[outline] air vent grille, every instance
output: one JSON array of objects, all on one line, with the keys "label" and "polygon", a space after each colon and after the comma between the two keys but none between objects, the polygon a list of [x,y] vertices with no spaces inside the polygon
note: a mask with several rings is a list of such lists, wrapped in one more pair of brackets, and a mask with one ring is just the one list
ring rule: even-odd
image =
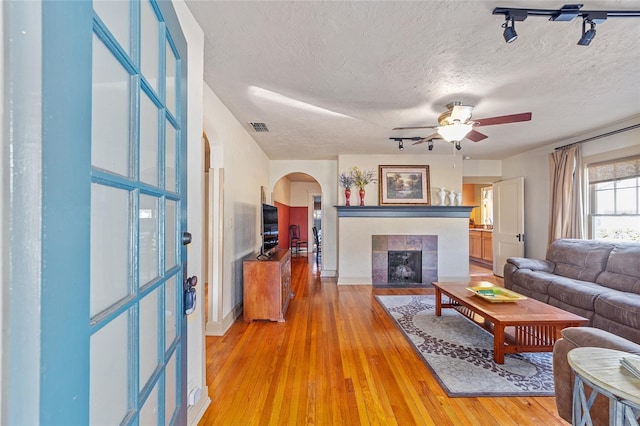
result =
[{"label": "air vent grille", "polygon": [[253,122],[248,123],[253,127],[254,131],[259,132],[269,132],[269,130],[266,124],[267,123]]}]

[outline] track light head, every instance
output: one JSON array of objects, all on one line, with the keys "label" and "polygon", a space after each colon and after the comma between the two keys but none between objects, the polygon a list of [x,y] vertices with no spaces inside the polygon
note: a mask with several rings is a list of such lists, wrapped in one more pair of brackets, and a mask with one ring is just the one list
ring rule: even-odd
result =
[{"label": "track light head", "polygon": [[[511,43],[517,39],[517,34],[515,30],[515,28],[514,19],[510,17],[507,15],[506,19],[502,26],[504,28],[503,35],[504,38],[506,43]],[[511,22],[511,26],[509,26],[509,22]]]},{"label": "track light head", "polygon": [[[596,35],[596,23],[588,18],[584,18],[582,26],[582,35],[577,44],[583,46],[589,46],[591,42]],[[585,31],[587,23],[590,25],[590,30]]]},{"label": "track light head", "polygon": [[[596,35],[596,25],[600,25],[610,18],[616,17],[633,17],[640,18],[640,10],[581,10],[584,4],[568,4],[557,10],[551,9],[534,9],[495,7],[492,13],[495,15],[504,15],[505,20],[501,27],[504,28],[503,37],[507,43],[511,43],[517,39],[517,35],[514,24],[515,21],[523,21],[529,16],[539,17],[544,16],[548,16],[550,21],[563,22],[569,22],[578,17],[583,18],[581,37],[577,44],[584,46],[588,46]],[[588,23],[589,29],[586,28]]]},{"label": "track light head", "polygon": [[428,150],[431,151],[433,150],[434,145],[432,140],[431,140],[429,141],[428,142]]},{"label": "track light head", "polygon": [[456,151],[457,149],[458,151],[462,149],[460,141],[458,141],[455,144]]},{"label": "track light head", "polygon": [[401,151],[405,150],[404,149],[403,141],[401,140],[399,140],[398,150],[399,149]]}]

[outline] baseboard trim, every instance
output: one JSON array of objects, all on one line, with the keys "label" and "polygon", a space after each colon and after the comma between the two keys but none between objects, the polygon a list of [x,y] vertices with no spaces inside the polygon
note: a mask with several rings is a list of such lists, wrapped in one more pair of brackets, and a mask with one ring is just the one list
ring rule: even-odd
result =
[{"label": "baseboard trim", "polygon": [[336,277],[337,275],[337,271],[335,270],[321,270],[321,277]]},{"label": "baseboard trim", "polygon": [[228,315],[218,322],[207,322],[205,325],[205,336],[223,336],[226,332],[233,324],[238,317],[242,314],[242,304],[238,304]]},{"label": "baseboard trim", "polygon": [[196,405],[189,407],[187,412],[188,416],[187,423],[190,425],[197,425],[204,415],[211,402],[211,400],[208,394],[208,387],[204,386],[202,389],[202,395]]},{"label": "baseboard trim", "polygon": [[372,281],[371,277],[339,277],[337,281],[337,285],[372,285]]}]

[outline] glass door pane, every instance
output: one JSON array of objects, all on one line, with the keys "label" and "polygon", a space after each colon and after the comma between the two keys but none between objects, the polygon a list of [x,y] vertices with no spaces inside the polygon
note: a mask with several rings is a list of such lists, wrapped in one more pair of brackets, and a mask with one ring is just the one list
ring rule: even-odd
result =
[{"label": "glass door pane", "polygon": [[185,181],[179,166],[186,150],[180,139],[183,135],[180,120],[183,103],[180,98],[182,63],[178,53],[187,48],[182,37],[178,46],[166,28],[176,28],[175,15],[165,25],[161,15],[171,7],[170,3],[115,1],[94,1],[93,72],[92,104],[91,281],[91,322],[90,345],[91,361],[90,416],[91,424],[165,424],[186,422],[186,393],[180,389],[187,384],[180,368],[187,336],[182,335],[182,277],[187,255],[179,239],[184,225],[184,195],[179,183]]}]

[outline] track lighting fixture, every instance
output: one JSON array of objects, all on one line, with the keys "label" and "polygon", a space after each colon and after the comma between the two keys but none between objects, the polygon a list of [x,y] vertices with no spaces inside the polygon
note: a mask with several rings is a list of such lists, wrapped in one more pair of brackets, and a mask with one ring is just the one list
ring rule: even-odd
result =
[{"label": "track lighting fixture", "polygon": [[[579,40],[577,44],[583,46],[588,46],[596,35],[596,24],[592,21],[586,18],[582,22],[582,36]],[[585,31],[587,23],[590,25],[590,30]]]},{"label": "track lighting fixture", "polygon": [[456,150],[460,151],[462,149],[460,141],[456,141],[458,142],[455,142],[455,146]]},{"label": "track lighting fixture", "polygon": [[518,36],[515,29],[515,21],[524,21],[529,14],[525,11],[514,9],[510,9],[509,13],[505,13],[505,21],[502,25],[502,28],[504,28],[503,35],[506,43],[511,43],[516,40]]},{"label": "track lighting fixture", "polygon": [[[414,141],[414,145],[420,144],[426,142],[428,147],[428,151],[432,151],[434,147],[433,139],[437,135],[433,135],[428,138],[418,137],[419,136],[411,137],[390,137],[389,139],[393,141],[398,142],[398,147],[399,151],[404,151],[404,140]],[[462,148],[457,148],[460,149]]]},{"label": "track lighting fixture", "polygon": [[[506,42],[506,43],[510,43],[516,40],[517,38],[517,34],[515,30],[514,19],[507,16],[505,21],[502,26],[504,29],[503,36]],[[509,22],[511,22],[511,26],[509,26]]]},{"label": "track lighting fixture", "polygon": [[505,21],[502,25],[505,42],[510,43],[516,40],[518,36],[515,30],[514,21],[523,21],[529,16],[543,16],[548,17],[550,21],[559,22],[568,22],[579,16],[583,19],[582,28],[582,34],[577,44],[583,46],[588,46],[596,35],[596,24],[602,24],[607,18],[618,17],[640,17],[640,11],[627,10],[605,11],[581,11],[583,4],[567,4],[556,10],[552,9],[536,9],[514,8],[496,7],[493,11],[494,15],[500,14],[505,15]]}]

